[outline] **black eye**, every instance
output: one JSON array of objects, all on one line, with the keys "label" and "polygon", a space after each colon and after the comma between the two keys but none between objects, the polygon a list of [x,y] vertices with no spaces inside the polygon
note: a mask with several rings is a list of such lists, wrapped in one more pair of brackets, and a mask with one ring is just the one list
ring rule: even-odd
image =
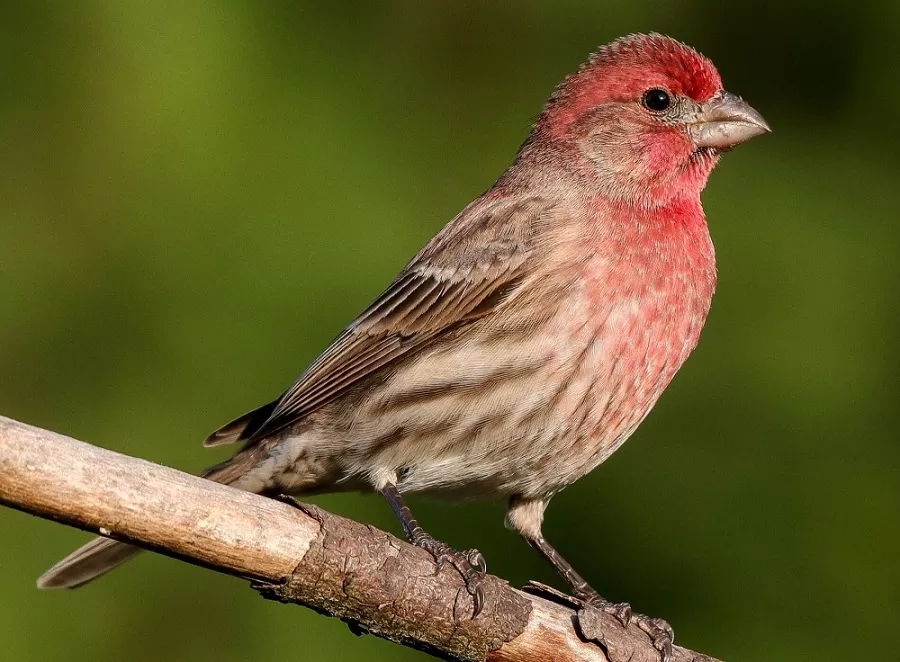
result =
[{"label": "black eye", "polygon": [[668,109],[671,105],[671,99],[668,93],[664,90],[657,88],[653,88],[645,92],[642,97],[642,104],[651,111],[658,112]]}]

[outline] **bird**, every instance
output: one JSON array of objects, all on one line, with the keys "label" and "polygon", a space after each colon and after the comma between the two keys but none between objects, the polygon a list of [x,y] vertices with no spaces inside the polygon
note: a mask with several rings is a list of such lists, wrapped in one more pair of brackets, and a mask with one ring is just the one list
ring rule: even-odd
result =
[{"label": "bird", "polygon": [[[682,42],[657,33],[627,35],[597,49],[553,91],[509,167],[488,190],[464,208],[419,251],[375,301],[356,317],[279,398],[239,417],[209,435],[206,446],[242,443],[237,453],[203,473],[206,479],[263,495],[305,495],[346,490],[380,492],[396,514],[410,543],[430,551],[439,567],[448,562],[464,577],[476,618],[483,605],[484,557],[476,550],[457,551],[426,533],[403,500],[406,493],[429,493],[455,498],[481,497],[507,500],[506,524],[552,563],[580,600],[640,625],[666,660],[672,651],[673,632],[665,621],[631,613],[629,605],[605,600],[541,534],[545,510],[551,497],[604,462],[638,427],[698,342],[716,286],[715,258],[700,196],[722,152],[771,130],[760,114],[740,97],[725,90],[713,62]],[[72,588],[85,584],[135,555],[139,548],[101,536],[60,561],[37,581],[40,588]]]}]

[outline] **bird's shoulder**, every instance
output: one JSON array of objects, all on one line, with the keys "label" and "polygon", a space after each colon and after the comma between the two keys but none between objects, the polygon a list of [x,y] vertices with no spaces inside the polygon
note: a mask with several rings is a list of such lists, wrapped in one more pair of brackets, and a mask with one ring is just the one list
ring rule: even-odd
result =
[{"label": "bird's shoulder", "polygon": [[291,387],[272,406],[265,421],[228,440],[259,439],[271,435],[300,420],[343,394],[362,380],[389,368],[403,358],[423,349],[447,333],[490,315],[503,306],[521,284],[545,223],[556,207],[553,201],[538,195],[503,196],[489,192],[466,207],[426,244],[381,294],[337,336]]}]

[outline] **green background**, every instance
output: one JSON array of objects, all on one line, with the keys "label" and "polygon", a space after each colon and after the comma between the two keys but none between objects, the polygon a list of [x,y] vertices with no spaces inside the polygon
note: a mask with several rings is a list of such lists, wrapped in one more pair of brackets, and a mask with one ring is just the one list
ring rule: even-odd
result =
[{"label": "green background", "polygon": [[[896,660],[900,611],[900,447],[898,441],[898,142],[900,3],[867,1],[848,3],[586,1],[448,2],[208,2],[3,2],[0,11],[0,312],[0,413],[126,453],[193,471],[224,457],[228,450],[204,451],[199,442],[213,427],[277,395],[437,229],[502,173],[552,87],[596,46],[632,31],[663,31],[694,45],[715,60],[729,89],[746,97],[775,130],[725,156],[703,197],[719,259],[720,284],[700,347],[632,441],[597,471],[553,499],[545,532],[602,593],[672,622],[679,642],[735,662],[830,659]],[[146,557],[80,592],[36,592],[34,577],[88,536],[5,508],[0,511],[0,638],[3,660],[255,660],[423,660],[425,656],[370,637],[355,638],[343,625],[305,610],[264,602],[239,581],[161,557]],[[478,546],[494,572],[519,585],[530,578],[557,582],[542,560],[502,525],[503,503],[450,504],[413,498],[414,511],[433,533],[459,547]],[[317,498],[324,507],[399,533],[388,507],[372,495]]]}]

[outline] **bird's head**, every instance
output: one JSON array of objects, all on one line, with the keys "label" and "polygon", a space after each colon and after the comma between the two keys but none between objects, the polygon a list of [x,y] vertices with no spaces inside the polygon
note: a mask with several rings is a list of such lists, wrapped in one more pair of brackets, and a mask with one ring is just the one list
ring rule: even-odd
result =
[{"label": "bird's head", "polygon": [[596,173],[601,195],[637,201],[652,207],[680,194],[699,195],[721,152],[770,130],[763,117],[741,98],[723,90],[720,76],[711,61],[686,45],[662,35],[629,35],[597,50],[579,70],[566,78],[551,96],[536,126],[536,132],[546,140],[565,145],[569,154],[575,153],[576,166]]}]

